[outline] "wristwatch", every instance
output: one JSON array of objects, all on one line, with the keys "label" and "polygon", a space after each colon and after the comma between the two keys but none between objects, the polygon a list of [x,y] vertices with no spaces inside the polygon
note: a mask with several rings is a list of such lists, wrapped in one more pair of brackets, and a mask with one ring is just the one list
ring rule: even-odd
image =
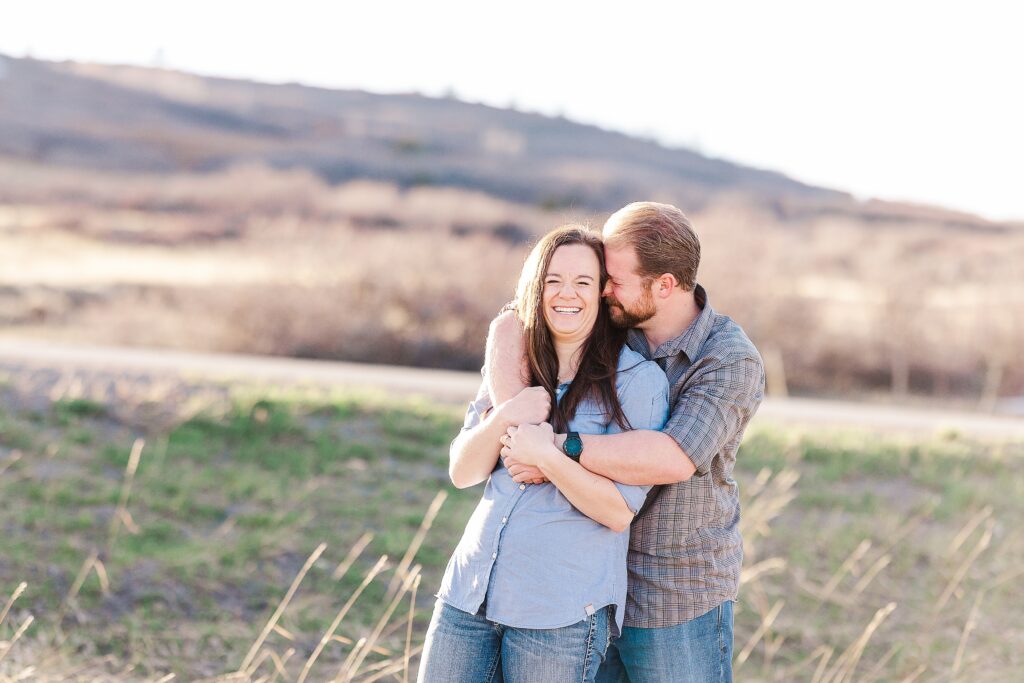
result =
[{"label": "wristwatch", "polygon": [[578,463],[580,459],[583,449],[583,444],[578,432],[573,431],[569,431],[563,444],[562,449],[566,456]]}]

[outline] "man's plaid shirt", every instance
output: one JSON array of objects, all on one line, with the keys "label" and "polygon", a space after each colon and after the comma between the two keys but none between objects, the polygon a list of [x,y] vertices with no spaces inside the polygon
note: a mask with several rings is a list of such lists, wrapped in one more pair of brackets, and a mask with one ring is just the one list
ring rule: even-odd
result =
[{"label": "man's plaid shirt", "polygon": [[697,469],[688,481],[654,488],[632,525],[629,555],[629,588],[624,625],[647,628],[677,625],[700,616],[725,601],[737,598],[743,551],[739,528],[740,510],[737,485],[732,476],[738,447],[746,427],[764,396],[764,372],[760,354],[736,322],[713,311],[700,284],[694,292],[702,313],[682,334],[651,351],[643,332],[635,329],[630,331],[627,344],[646,358],[656,361],[668,375],[670,386],[670,418],[662,431],[675,439]]}]

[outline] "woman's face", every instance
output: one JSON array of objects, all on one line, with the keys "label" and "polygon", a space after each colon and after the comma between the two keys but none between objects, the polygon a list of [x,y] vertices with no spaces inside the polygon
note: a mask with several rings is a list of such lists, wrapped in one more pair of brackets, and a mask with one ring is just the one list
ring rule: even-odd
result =
[{"label": "woman's face", "polygon": [[601,302],[599,261],[591,247],[580,244],[558,246],[552,257],[544,281],[542,304],[545,321],[554,339],[563,342],[584,341],[589,335],[596,320]]}]

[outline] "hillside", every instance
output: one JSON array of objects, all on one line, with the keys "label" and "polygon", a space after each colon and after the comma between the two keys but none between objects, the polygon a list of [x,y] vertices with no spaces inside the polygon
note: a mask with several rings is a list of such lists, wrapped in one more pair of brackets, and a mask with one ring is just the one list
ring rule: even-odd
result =
[{"label": "hillside", "polygon": [[0,334],[91,342],[286,355],[466,369],[478,367],[487,322],[509,295],[530,240],[565,221],[602,222],[608,211],[636,198],[661,199],[685,208],[705,244],[700,278],[712,294],[713,305],[739,321],[770,360],[774,390],[816,394],[921,393],[994,403],[998,397],[1024,394],[1024,366],[1020,357],[1024,321],[1009,312],[1024,310],[1024,229],[938,208],[854,199],[840,192],[805,185],[784,177],[557,118],[416,95],[386,95],[210,78],[162,70],[0,58]]},{"label": "hillside", "polygon": [[561,119],[418,95],[387,95],[211,78],[154,69],[4,58],[6,66],[0,85],[0,154],[25,160],[98,169],[159,172],[212,171],[241,162],[262,161],[274,168],[308,168],[332,184],[361,177],[391,181],[401,185],[436,184],[478,189],[512,201],[576,206],[596,210],[611,210],[637,196],[672,195],[691,205],[716,192],[743,192],[766,198],[796,196],[823,201],[842,201],[844,194],[804,185],[776,173],[757,170]]}]

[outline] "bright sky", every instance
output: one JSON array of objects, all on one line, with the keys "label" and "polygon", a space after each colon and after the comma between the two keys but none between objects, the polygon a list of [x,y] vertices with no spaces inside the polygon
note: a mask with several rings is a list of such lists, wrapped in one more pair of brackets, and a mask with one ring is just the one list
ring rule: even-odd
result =
[{"label": "bright sky", "polygon": [[0,53],[41,58],[161,65],[197,73],[385,92],[455,93],[462,99],[552,114],[644,136],[755,166],[776,169],[804,181],[869,196],[938,204],[996,218],[1024,219],[1024,43],[1020,33],[1024,11],[1018,2],[862,1],[842,3],[789,1],[647,2],[615,3],[518,0],[515,4],[459,1],[399,2],[178,0],[174,2],[35,0],[11,4],[0,15]]}]

